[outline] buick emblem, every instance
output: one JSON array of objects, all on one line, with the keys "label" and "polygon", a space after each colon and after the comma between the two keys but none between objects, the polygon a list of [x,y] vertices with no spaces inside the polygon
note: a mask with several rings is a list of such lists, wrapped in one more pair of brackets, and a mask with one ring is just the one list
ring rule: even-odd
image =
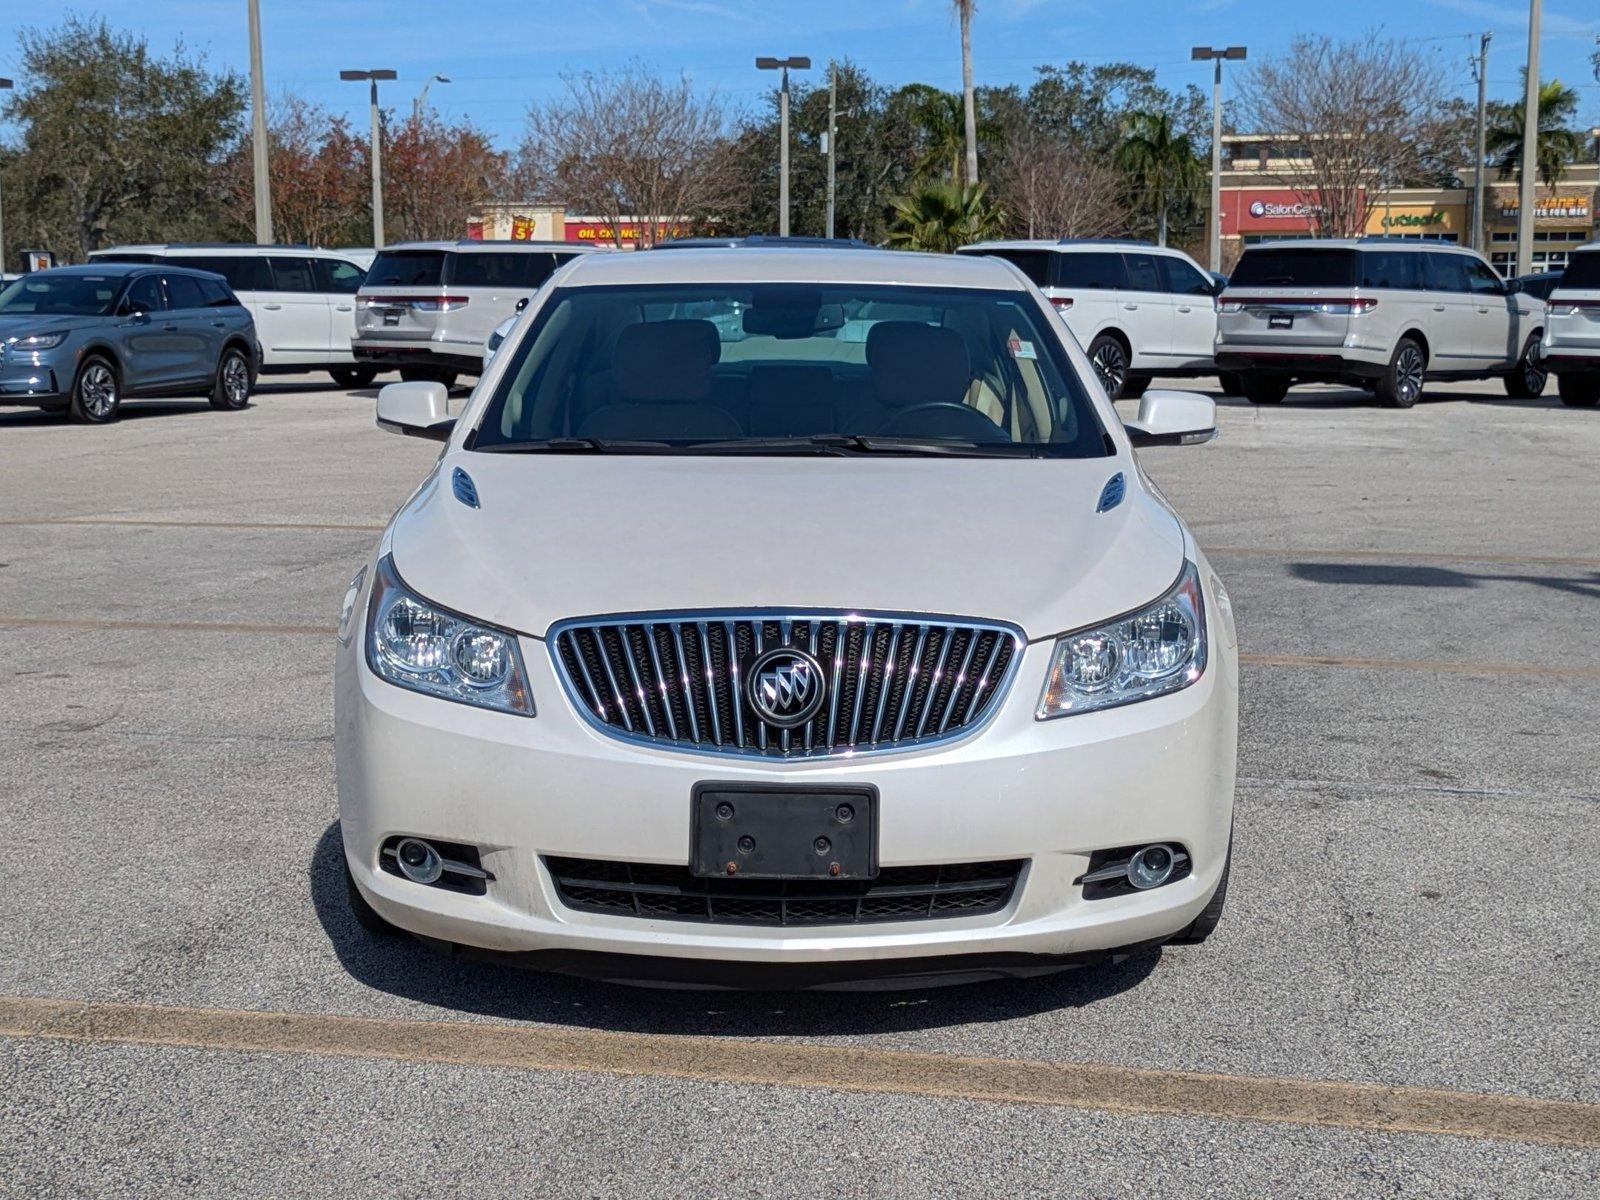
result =
[{"label": "buick emblem", "polygon": [[787,730],[801,726],[816,716],[824,701],[826,687],[822,666],[809,654],[796,648],[780,647],[763,653],[751,664],[746,676],[746,690],[749,701],[758,716],[766,722]]}]

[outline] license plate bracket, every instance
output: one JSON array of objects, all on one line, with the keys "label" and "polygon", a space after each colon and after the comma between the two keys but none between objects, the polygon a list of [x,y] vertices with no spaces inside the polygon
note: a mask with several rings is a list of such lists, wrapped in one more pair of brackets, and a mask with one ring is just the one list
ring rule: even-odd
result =
[{"label": "license plate bracket", "polygon": [[691,872],[700,878],[783,880],[860,880],[876,878],[878,871],[877,832],[878,790],[870,785],[765,785],[731,782],[703,782],[696,785],[692,795]]}]

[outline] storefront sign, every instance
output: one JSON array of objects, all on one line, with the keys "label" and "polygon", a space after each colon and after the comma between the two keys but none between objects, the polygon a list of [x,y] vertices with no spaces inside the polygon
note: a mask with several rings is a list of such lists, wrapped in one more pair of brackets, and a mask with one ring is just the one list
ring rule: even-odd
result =
[{"label": "storefront sign", "polygon": [[1292,189],[1241,188],[1224,192],[1222,198],[1222,233],[1226,236],[1257,233],[1297,234],[1314,232],[1317,219],[1325,210],[1323,205],[1308,202]]},{"label": "storefront sign", "polygon": [[[604,218],[570,217],[564,221],[564,241],[606,245],[616,245],[616,233],[610,221]],[[625,219],[620,227],[621,244],[626,247],[637,247],[644,224],[635,220]],[[662,221],[656,228],[656,241],[689,236],[691,230],[685,225],[672,225]]]},{"label": "storefront sign", "polygon": [[[1587,220],[1591,214],[1590,198],[1580,195],[1535,199],[1534,220]],[[1503,202],[1499,209],[1499,215],[1502,220],[1514,221],[1520,217],[1520,202]]]},{"label": "storefront sign", "polygon": [[1421,227],[1442,226],[1446,224],[1447,214],[1441,211],[1435,211],[1424,213],[1402,213],[1385,216],[1380,220],[1382,228],[1407,227]]},{"label": "storefront sign", "polygon": [[514,241],[527,241],[533,239],[534,221],[533,217],[518,215],[512,215],[510,238]]}]

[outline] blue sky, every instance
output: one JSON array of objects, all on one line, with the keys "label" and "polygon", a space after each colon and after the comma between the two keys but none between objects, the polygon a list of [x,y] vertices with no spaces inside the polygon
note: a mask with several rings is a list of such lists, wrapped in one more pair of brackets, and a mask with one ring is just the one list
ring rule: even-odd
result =
[{"label": "blue sky", "polygon": [[[951,88],[959,87],[959,41],[948,0],[601,0],[261,0],[268,92],[292,91],[364,121],[365,88],[336,79],[340,67],[394,67],[402,77],[384,92],[385,103],[404,108],[430,74],[446,73],[454,82],[434,85],[429,98],[447,117],[469,117],[502,145],[515,144],[528,101],[559,91],[563,72],[614,67],[637,58],[662,71],[683,71],[744,107],[757,106],[774,76],[753,70],[755,54],[809,54],[820,66],[831,56],[850,56],[880,81],[893,84],[919,80]],[[980,0],[974,27],[975,72],[978,83],[1026,82],[1040,63],[1132,61],[1154,66],[1166,86],[1209,82],[1209,65],[1188,61],[1190,45],[1246,43],[1253,58],[1270,54],[1304,31],[1351,38],[1373,30],[1414,42],[1418,53],[1436,57],[1463,96],[1473,89],[1467,62],[1478,32],[1491,31],[1490,94],[1511,98],[1526,54],[1527,7],[1515,0],[1340,0],[1332,5],[1263,0]],[[248,69],[245,0],[152,0],[26,5],[17,0],[0,19],[0,76],[20,74],[13,26],[50,25],[53,12],[99,13],[166,50],[179,38],[214,64]],[[1598,0],[1546,0],[1541,73],[1581,87],[1584,123],[1600,125],[1600,87],[1588,62],[1600,31]]]}]

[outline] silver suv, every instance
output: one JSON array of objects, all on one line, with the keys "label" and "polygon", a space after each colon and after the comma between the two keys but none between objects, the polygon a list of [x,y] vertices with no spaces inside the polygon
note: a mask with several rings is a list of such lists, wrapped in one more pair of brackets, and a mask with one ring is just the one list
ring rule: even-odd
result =
[{"label": "silver suv", "polygon": [[1241,372],[1245,396],[1256,404],[1279,403],[1293,382],[1340,382],[1365,387],[1390,407],[1411,407],[1421,395],[1425,380],[1502,378],[1509,396],[1532,399],[1542,393],[1547,376],[1539,355],[1546,305],[1535,297],[1515,291],[1476,252],[1440,243],[1370,238],[1281,241],[1246,249],[1220,299],[1216,359],[1220,369]]},{"label": "silver suv", "polygon": [[555,242],[462,240],[457,242],[417,242],[388,247],[378,254],[357,297],[357,330],[352,346],[356,361],[380,368],[398,368],[403,379],[453,383],[459,373],[478,375],[483,368],[486,341],[498,323],[515,312],[518,301],[532,296],[557,267],[579,254],[593,252],[587,247]]},{"label": "silver suv", "polygon": [[1544,365],[1558,376],[1559,395],[1563,403],[1575,407],[1594,407],[1600,403],[1600,240],[1581,247],[1572,256],[1549,298],[1548,325],[1544,343]]}]

